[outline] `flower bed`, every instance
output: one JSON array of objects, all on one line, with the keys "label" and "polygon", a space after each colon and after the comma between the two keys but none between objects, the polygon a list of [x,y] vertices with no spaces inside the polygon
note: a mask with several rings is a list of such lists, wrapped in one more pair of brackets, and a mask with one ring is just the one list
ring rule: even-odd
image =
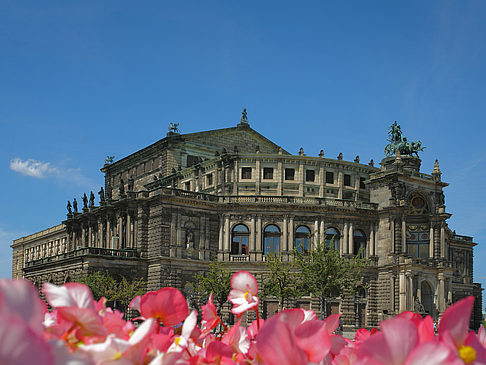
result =
[{"label": "flower bed", "polygon": [[[258,306],[259,300],[256,280],[250,273],[242,271],[234,275],[231,282],[232,289],[228,298],[233,305],[232,312],[238,316],[250,310],[256,311],[257,319],[247,328],[241,326],[241,320],[231,327],[227,327],[217,314],[212,295],[201,309],[202,319],[200,327],[197,322],[198,312],[189,312],[187,301],[176,288],[165,288],[134,298],[130,306],[138,310],[143,321],[137,328],[129,321],[124,321],[122,313],[107,307],[104,299],[94,301],[90,290],[82,284],[70,283],[59,286],[45,283],[42,291],[53,310],[49,311],[30,282],[23,280],[0,280],[0,364],[72,365],[105,364],[189,364],[259,364],[280,365],[321,364],[389,365],[486,364],[486,335],[483,327],[476,333],[468,329],[474,298],[469,297],[454,304],[444,313],[436,336],[432,317],[405,312],[380,324],[380,330],[368,331],[364,329],[358,330],[354,342],[334,333],[339,323],[339,315],[332,315],[322,322],[313,311],[300,309],[285,310],[266,320],[259,319]],[[223,332],[214,332],[220,323]]]}]

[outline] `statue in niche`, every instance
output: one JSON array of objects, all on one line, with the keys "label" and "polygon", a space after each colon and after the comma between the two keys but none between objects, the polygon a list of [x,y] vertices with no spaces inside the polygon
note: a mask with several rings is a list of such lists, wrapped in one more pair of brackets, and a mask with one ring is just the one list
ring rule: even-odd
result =
[{"label": "statue in niche", "polygon": [[125,194],[124,183],[124,182],[122,178],[120,178],[119,194],[120,196]]},{"label": "statue in niche", "polygon": [[68,199],[67,206],[68,214],[71,215],[72,213],[72,207],[70,202]]},{"label": "statue in niche", "polygon": [[87,209],[88,207],[88,198],[85,192],[82,198],[83,202],[83,209]]},{"label": "statue in niche", "polygon": [[419,313],[425,313],[425,309],[423,305],[419,299],[420,298],[415,298],[414,305],[414,312]]},{"label": "statue in niche", "polygon": [[134,185],[134,181],[133,176],[130,176],[128,180],[127,192],[128,191],[133,191]]},{"label": "statue in niche", "polygon": [[89,205],[90,207],[94,207],[95,197],[92,191],[90,192]]},{"label": "statue in niche", "polygon": [[74,198],[73,201],[73,209],[75,213],[78,213],[78,207],[76,198]]},{"label": "statue in niche", "polygon": [[101,202],[105,201],[105,193],[102,185],[101,188],[99,192],[98,193]]},{"label": "statue in niche", "polygon": [[107,185],[107,188],[105,196],[107,200],[110,200],[112,197],[112,189],[111,185]]},{"label": "statue in niche", "polygon": [[186,248],[189,249],[194,249],[194,235],[191,228],[186,231]]}]

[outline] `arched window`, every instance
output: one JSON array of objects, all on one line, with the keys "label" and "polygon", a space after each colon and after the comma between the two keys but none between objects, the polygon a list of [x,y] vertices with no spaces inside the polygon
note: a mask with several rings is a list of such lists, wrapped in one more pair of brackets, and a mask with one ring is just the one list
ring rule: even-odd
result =
[{"label": "arched window", "polygon": [[360,230],[355,230],[353,236],[353,251],[355,255],[359,255],[357,254],[360,253],[360,257],[363,258],[366,256],[366,237],[362,231]]},{"label": "arched window", "polygon": [[340,245],[340,234],[338,230],[337,229],[330,227],[332,228],[328,228],[325,232],[325,243],[327,247],[332,247],[336,250],[339,251]]},{"label": "arched window", "polygon": [[265,227],[264,234],[264,254],[271,253],[278,253],[280,250],[280,229],[275,225],[269,225]]},{"label": "arched window", "polygon": [[295,247],[299,253],[308,253],[309,251],[309,243],[310,233],[311,233],[309,228],[305,226],[300,226],[296,228],[295,239]]},{"label": "arched window", "polygon": [[422,281],[420,286],[421,292],[421,301],[425,312],[435,318],[434,307],[434,296],[433,291],[431,286],[426,280]]},{"label": "arched window", "polygon": [[240,254],[247,255],[248,253],[249,230],[246,226],[242,224],[238,224],[233,228],[232,233],[231,250],[231,254],[242,255]]}]

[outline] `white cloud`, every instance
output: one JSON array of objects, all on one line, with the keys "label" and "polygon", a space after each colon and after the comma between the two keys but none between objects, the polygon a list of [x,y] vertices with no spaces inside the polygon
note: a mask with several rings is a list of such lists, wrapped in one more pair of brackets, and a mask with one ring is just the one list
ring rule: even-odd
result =
[{"label": "white cloud", "polygon": [[54,174],[59,171],[55,168],[50,166],[50,162],[43,162],[32,159],[28,159],[24,161],[19,158],[15,158],[10,161],[10,169],[21,174],[38,178],[43,178],[50,174]]},{"label": "white cloud", "polygon": [[10,169],[23,175],[29,176],[41,179],[46,178],[51,178],[55,179],[59,182],[64,183],[74,184],[78,186],[88,187],[92,187],[96,185],[87,177],[83,175],[80,168],[58,167],[54,166],[49,162],[45,162],[32,159],[23,160],[17,157],[12,159],[9,164]]}]

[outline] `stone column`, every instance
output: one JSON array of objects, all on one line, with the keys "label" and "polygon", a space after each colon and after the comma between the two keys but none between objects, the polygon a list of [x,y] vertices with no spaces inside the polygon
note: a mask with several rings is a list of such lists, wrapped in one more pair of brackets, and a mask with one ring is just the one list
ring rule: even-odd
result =
[{"label": "stone column", "polygon": [[106,248],[111,248],[111,232],[110,219],[108,216],[106,219]]},{"label": "stone column", "polygon": [[283,196],[283,187],[284,173],[282,167],[282,161],[280,160],[278,160],[277,164],[277,168],[275,172],[277,175],[278,173],[277,191],[277,195],[281,196],[282,194]]},{"label": "stone column", "polygon": [[139,243],[137,239],[138,235],[138,224],[139,220],[136,213],[135,212],[135,216],[133,218],[133,236],[132,247],[134,248],[138,248],[140,247]]},{"label": "stone column", "polygon": [[116,246],[115,249],[121,249],[123,244],[123,240],[122,242],[123,236],[123,218],[120,214],[119,216],[118,219],[118,241]]},{"label": "stone column", "polygon": [[441,314],[445,311],[445,289],[444,276],[443,272],[438,274],[439,285],[438,290],[437,307],[439,311],[440,315]]},{"label": "stone column", "polygon": [[338,199],[342,199],[343,195],[343,173],[344,172],[340,171],[338,173],[338,189],[339,187],[338,194]]},{"label": "stone column", "polygon": [[225,216],[224,235],[224,246],[225,258],[229,255],[230,249],[231,232],[230,231],[230,219],[229,215],[227,215]]},{"label": "stone column", "polygon": [[442,222],[440,229],[440,240],[441,254],[441,258],[447,258],[445,243],[445,228],[443,223]]},{"label": "stone column", "polygon": [[406,253],[407,249],[406,244],[406,224],[405,217],[402,217],[402,230],[401,235],[402,249],[402,253]]},{"label": "stone column", "polygon": [[390,252],[393,253],[395,253],[395,220],[393,217],[391,220],[391,248]]},{"label": "stone column", "polygon": [[256,233],[257,231],[256,240],[256,250],[258,254],[257,255],[257,260],[261,260],[262,258],[263,247],[262,236],[262,220],[260,215],[258,215],[257,218],[257,224]]},{"label": "stone column", "polygon": [[413,297],[413,279],[411,273],[407,272],[406,274],[407,284],[407,310],[413,311],[414,310],[413,306],[414,302]]},{"label": "stone column", "polygon": [[294,248],[294,234],[295,230],[294,225],[294,217],[292,216],[290,216],[289,229],[288,249],[291,252],[293,252]]},{"label": "stone column", "polygon": [[249,252],[254,253],[254,252],[256,249],[255,245],[256,241],[256,232],[255,217],[253,216],[251,216],[250,228],[249,245]]},{"label": "stone column", "polygon": [[320,220],[319,238],[319,242],[322,243],[324,242],[325,236],[325,226],[324,217],[321,217]]},{"label": "stone column", "polygon": [[103,246],[103,221],[100,216],[97,221],[98,229],[98,235],[97,246],[98,248],[102,248]]},{"label": "stone column", "polygon": [[234,160],[234,173],[233,175],[234,179],[233,190],[232,195],[238,195],[238,181],[239,181],[238,177],[239,165],[238,160]]},{"label": "stone column", "polygon": [[405,272],[401,271],[399,275],[399,312],[402,312],[407,310],[407,287],[406,289],[407,284],[406,279]]},{"label": "stone column", "polygon": [[284,214],[283,223],[282,244],[282,251],[287,253],[289,245],[288,242],[288,216]]},{"label": "stone column", "polygon": [[354,229],[353,224],[354,223],[350,222],[349,226],[348,251],[349,254],[355,254],[354,249]]},{"label": "stone column", "polygon": [[[323,198],[325,195],[325,178],[324,167],[322,166],[320,166],[319,171],[319,197]],[[322,238],[321,239],[322,241]]]},{"label": "stone column", "polygon": [[304,188],[305,180],[304,171],[304,167],[301,160],[299,160],[298,170],[298,174],[297,178],[300,178],[299,189],[299,196],[304,196]]},{"label": "stone column", "polygon": [[223,259],[223,253],[224,229],[224,220],[223,216],[220,216],[219,223],[219,227],[218,246],[218,259],[221,260]]},{"label": "stone column", "polygon": [[432,224],[431,225],[429,231],[429,257],[432,258],[434,257],[434,230]]},{"label": "stone column", "polygon": [[130,213],[127,213],[126,226],[126,244],[127,248],[132,248],[132,236],[131,221],[131,217]]},{"label": "stone column", "polygon": [[256,184],[255,185],[255,190],[256,195],[260,195],[261,193],[261,167],[260,160],[257,158],[255,162],[255,180]]},{"label": "stone column", "polygon": [[93,236],[92,225],[89,221],[88,226],[88,247],[93,247]]},{"label": "stone column", "polygon": [[370,227],[369,247],[368,248],[369,256],[374,256],[374,241],[375,237],[374,224],[371,224]]},{"label": "stone column", "polygon": [[348,251],[349,247],[348,239],[349,229],[348,222],[345,222],[344,225],[344,235],[342,245],[341,243],[342,249],[342,254],[347,254],[350,252]]},{"label": "stone column", "polygon": [[316,217],[314,224],[314,235],[313,244],[313,248],[316,248],[319,242],[319,222],[317,218]]},{"label": "stone column", "polygon": [[81,233],[82,234],[81,241],[81,245],[83,248],[86,247],[86,239],[85,228],[86,227],[82,226]]}]

